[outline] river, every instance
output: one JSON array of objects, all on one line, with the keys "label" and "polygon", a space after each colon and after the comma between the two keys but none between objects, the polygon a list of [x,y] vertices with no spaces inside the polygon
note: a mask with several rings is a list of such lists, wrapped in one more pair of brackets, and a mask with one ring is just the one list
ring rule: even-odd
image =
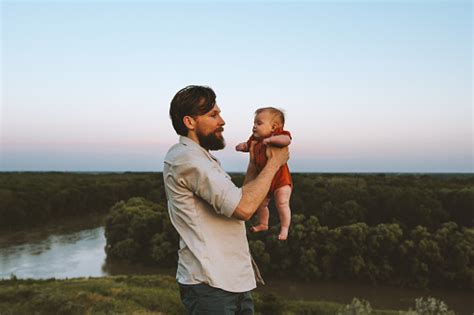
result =
[{"label": "river", "polygon": [[[123,274],[163,274],[174,275],[174,270],[166,270],[159,268],[153,268],[119,262],[113,262],[106,260],[104,249],[106,243],[102,219],[68,222],[45,228],[9,233],[0,233],[0,278],[9,278],[13,274],[18,278],[55,278],[59,279],[81,277],[96,277]],[[415,298],[431,296],[441,299],[457,314],[466,315],[472,315],[474,308],[474,301],[472,291],[440,289],[427,290],[407,289],[384,286],[373,287],[369,285],[354,283],[320,281],[308,283],[286,279],[273,278],[266,276],[267,285],[256,290],[262,293],[273,293],[291,299],[320,300],[332,301],[342,303],[349,303],[353,297],[369,300],[373,308],[395,309],[406,310],[414,305]]]}]

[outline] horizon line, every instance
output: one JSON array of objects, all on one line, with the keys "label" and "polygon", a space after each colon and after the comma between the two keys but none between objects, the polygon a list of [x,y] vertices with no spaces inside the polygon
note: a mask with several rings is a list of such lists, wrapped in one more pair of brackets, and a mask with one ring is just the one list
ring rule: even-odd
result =
[{"label": "horizon line", "polygon": [[[299,171],[295,172],[291,172],[291,174],[443,174],[466,175],[474,175],[474,171],[467,172],[451,171],[431,171],[433,172],[425,171]],[[114,173],[118,174],[131,173],[162,173],[162,171],[145,171],[127,170],[121,171],[99,170],[0,170],[0,174],[5,173],[93,173],[97,174]],[[227,173],[240,174],[245,174],[245,171],[227,171]]]}]

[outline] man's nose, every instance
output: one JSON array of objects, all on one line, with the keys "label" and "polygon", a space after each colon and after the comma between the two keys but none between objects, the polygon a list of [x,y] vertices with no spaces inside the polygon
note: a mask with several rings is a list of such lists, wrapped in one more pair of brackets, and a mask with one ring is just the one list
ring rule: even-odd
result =
[{"label": "man's nose", "polygon": [[223,125],[221,126],[225,125],[225,122],[221,116],[220,119],[220,125]]}]

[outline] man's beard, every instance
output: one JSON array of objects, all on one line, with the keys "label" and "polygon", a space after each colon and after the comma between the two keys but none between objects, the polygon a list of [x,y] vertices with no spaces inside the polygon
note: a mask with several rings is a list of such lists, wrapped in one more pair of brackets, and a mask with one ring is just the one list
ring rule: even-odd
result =
[{"label": "man's beard", "polygon": [[200,144],[204,149],[209,150],[220,150],[224,148],[225,146],[225,141],[223,137],[219,139],[216,135],[216,132],[211,133],[207,135],[202,134],[198,129],[196,133]]}]

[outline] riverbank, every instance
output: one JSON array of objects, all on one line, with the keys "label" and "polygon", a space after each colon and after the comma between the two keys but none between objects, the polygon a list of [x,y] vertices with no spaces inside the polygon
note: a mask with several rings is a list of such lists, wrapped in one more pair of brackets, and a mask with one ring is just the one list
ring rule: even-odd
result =
[{"label": "riverbank", "polygon": [[[0,281],[0,314],[4,315],[25,314],[84,314],[109,313],[132,314],[184,314],[184,310],[179,297],[179,291],[174,277],[159,275],[151,276],[118,276],[94,278],[79,278],[60,280],[53,279],[43,280],[21,280],[14,278]],[[321,301],[305,301],[287,300],[271,295],[262,295],[253,293],[257,313],[264,314],[280,310],[285,314],[335,314],[345,306],[341,304]],[[406,314],[406,311],[384,310],[374,310],[371,314],[389,315]]]}]

